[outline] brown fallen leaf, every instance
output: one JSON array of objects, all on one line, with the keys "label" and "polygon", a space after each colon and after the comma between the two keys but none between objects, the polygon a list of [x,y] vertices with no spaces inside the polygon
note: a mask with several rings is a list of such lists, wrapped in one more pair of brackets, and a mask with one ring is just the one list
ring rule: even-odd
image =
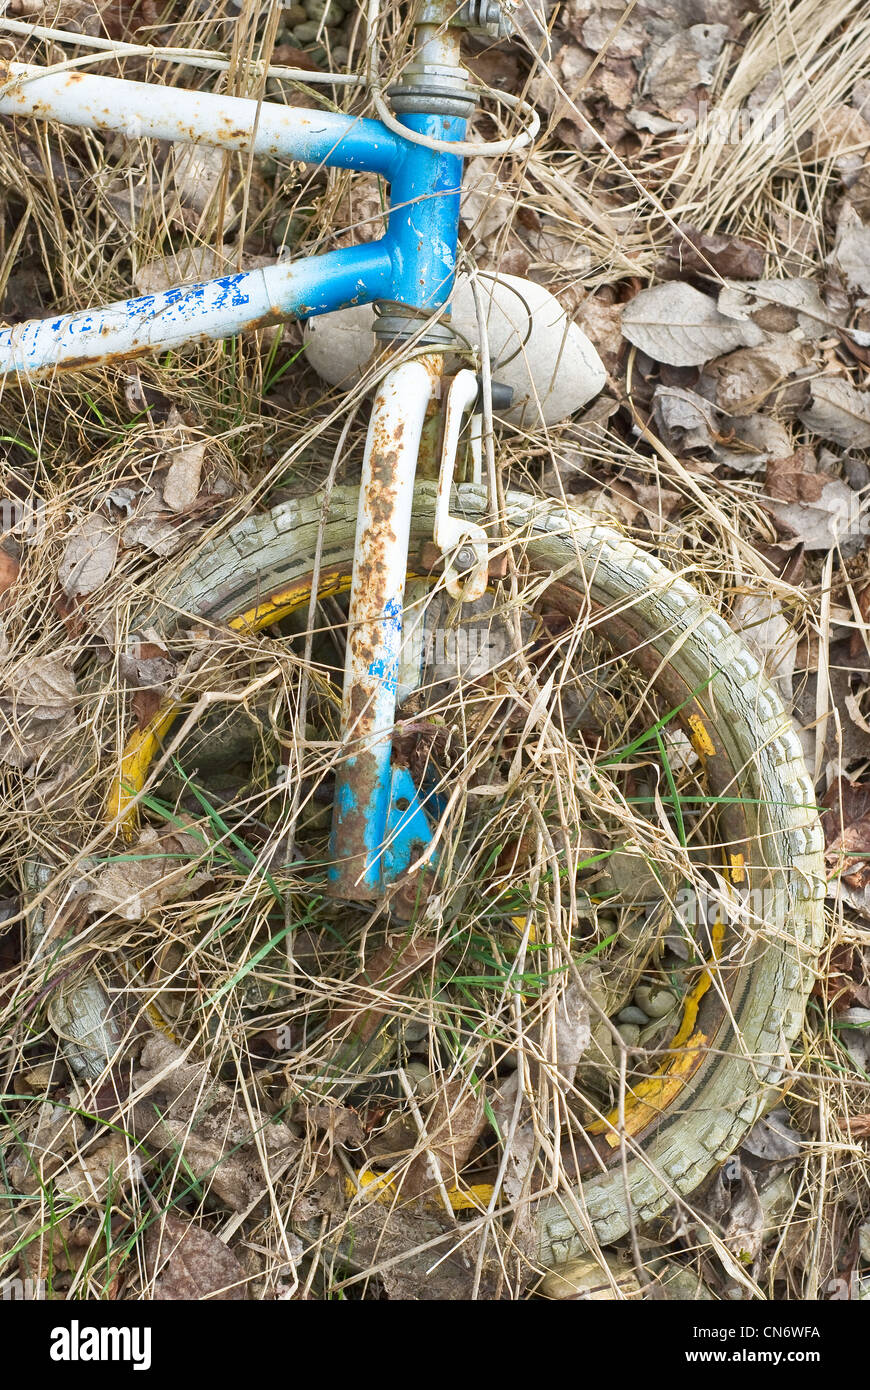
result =
[{"label": "brown fallen leaf", "polygon": [[774,405],[793,410],[807,399],[808,388],[792,380],[811,360],[810,350],[782,334],[775,334],[758,346],[741,349],[719,358],[709,366],[708,372],[716,384],[716,407],[727,415],[746,416],[761,409],[769,413]]},{"label": "brown fallen leaf", "polygon": [[128,1136],[118,1131],[100,1131],[88,1141],[83,1122],[66,1107],[57,1107],[48,1100],[39,1107],[35,1125],[26,1137],[26,1153],[16,1153],[9,1165],[9,1180],[13,1189],[25,1193],[36,1193],[51,1181],[57,1195],[104,1207],[108,1195],[128,1190],[140,1171],[140,1161]]},{"label": "brown fallen leaf", "polygon": [[413,1160],[402,1183],[403,1195],[415,1197],[436,1192],[439,1179],[448,1189],[455,1186],[486,1124],[484,1090],[481,1085],[475,1093],[463,1078],[457,1077],[443,1082],[424,1117],[427,1149]]},{"label": "brown fallen leaf", "polygon": [[657,385],[653,397],[653,419],[664,442],[679,453],[696,450],[710,450],[721,434],[717,406],[691,389],[673,386]]},{"label": "brown fallen leaf", "polygon": [[849,542],[854,547],[860,543],[860,533],[856,525],[855,495],[842,479],[817,471],[815,453],[807,446],[800,446],[790,458],[770,460],[767,466],[764,505],[773,516],[797,535],[807,550],[829,550],[837,544],[843,549]]},{"label": "brown fallen leaf", "polygon": [[832,331],[836,316],[822,299],[817,284],[810,278],[789,278],[779,277],[727,285],[719,291],[717,302],[719,310],[728,317],[737,320],[751,319],[758,326],[772,333],[787,334],[799,328],[802,339],[810,342],[823,337]]},{"label": "brown fallen leaf", "polygon": [[739,595],[733,607],[733,626],[760,662],[768,678],[774,683],[786,704],[791,702],[799,636],[786,617],[779,599],[767,590]]},{"label": "brown fallen leaf", "polygon": [[267,1190],[263,1164],[268,1163],[273,1176],[279,1173],[299,1154],[300,1142],[285,1124],[264,1113],[254,1136],[247,1109],[226,1084],[212,1077],[205,1062],[188,1060],[183,1049],[161,1034],[154,1034],[146,1043],[133,1079],[133,1092],[137,1098],[129,1119],[132,1130],[150,1153],[166,1151],[183,1156],[185,1165],[213,1196],[235,1211],[245,1211]]},{"label": "brown fallen leaf", "polygon": [[830,846],[842,832],[843,828],[864,817],[870,815],[870,782],[854,782],[845,777],[841,776],[834,780],[820,801],[825,808],[821,818],[827,846]]},{"label": "brown fallen leaf", "polygon": [[11,596],[8,591],[12,588],[18,578],[20,566],[18,561],[15,557],[4,550],[0,548],[0,611],[9,606]]},{"label": "brown fallen leaf", "polygon": [[833,871],[852,888],[862,891],[870,882],[870,815],[865,815],[846,826],[839,835],[832,840],[826,851],[826,860]]},{"label": "brown fallen leaf", "polygon": [[866,295],[870,294],[870,226],[866,225],[847,199],[844,203],[838,221],[835,245],[829,260],[840,273],[847,288],[852,292]]},{"label": "brown fallen leaf", "polygon": [[71,598],[89,595],[101,586],[112,572],[117,556],[119,544],[118,527],[99,513],[92,513],[81,521],[71,532],[59,567],[58,576],[66,596]]},{"label": "brown fallen leaf", "polygon": [[[422,1210],[409,1206],[393,1209],[374,1202],[354,1210],[352,1216],[352,1241],[341,1254],[342,1261],[361,1271],[371,1269],[382,1285],[387,1299],[407,1301],[466,1301],[471,1297],[475,1280],[475,1257],[467,1242],[457,1239],[456,1227],[447,1215],[430,1209]],[[496,1297],[500,1271],[491,1258],[486,1258],[477,1296],[480,1300],[489,1301]],[[316,1229],[318,1239],[323,1226],[318,1221]]]},{"label": "brown fallen leaf", "polygon": [[736,279],[758,279],[763,275],[765,263],[765,250],[758,244],[736,236],[704,232],[689,223],[679,224],[667,252],[667,259],[680,276],[713,273]]},{"label": "brown fallen leaf", "polygon": [[[409,940],[402,935],[390,938],[369,957],[364,970],[351,980],[348,990],[352,997],[356,992],[364,1002],[340,1006],[330,1012],[325,1031],[332,1032],[351,1025],[354,1040],[363,1045],[369,1042],[390,1010],[390,995],[397,995],[417,971],[435,958],[442,946],[434,938],[420,938]],[[379,995],[386,995],[387,999],[374,1001],[367,1007],[368,1001]]]},{"label": "brown fallen leaf", "polygon": [[166,506],[174,513],[184,513],[194,506],[199,490],[206,447],[206,441],[199,441],[187,445],[174,452],[163,485],[163,495]]},{"label": "brown fallen leaf", "polygon": [[827,439],[848,448],[870,448],[870,391],[857,389],[846,377],[826,375],[811,381],[811,403],[801,412],[800,419],[807,428]]},{"label": "brown fallen leaf", "polygon": [[870,123],[853,107],[845,103],[826,103],[812,134],[812,139],[802,157],[809,162],[826,161],[857,153],[866,153],[870,146]]},{"label": "brown fallen leaf", "polygon": [[867,966],[863,954],[858,948],[847,943],[840,943],[833,948],[828,959],[826,971],[817,978],[812,989],[813,996],[824,1001],[825,1005],[838,1015],[855,1006],[870,1008],[870,986]]},{"label": "brown fallen leaf", "polygon": [[799,1133],[792,1126],[789,1114],[784,1106],[779,1106],[757,1121],[743,1141],[741,1148],[754,1157],[773,1163],[785,1163],[798,1157],[802,1151],[803,1142]]},{"label": "brown fallen leaf", "polygon": [[48,748],[56,736],[67,729],[72,722],[77,690],[74,674],[57,657],[34,657],[18,663],[10,684],[0,696],[0,762],[23,768]]},{"label": "brown fallen leaf", "polygon": [[146,827],[128,852],[117,860],[103,865],[96,877],[96,885],[88,898],[88,910],[95,914],[109,913],[126,921],[139,921],[164,904],[192,893],[211,879],[210,871],[193,871],[191,863],[202,855],[204,846],[199,838],[181,831],[160,835],[153,827]]},{"label": "brown fallen leaf", "polygon": [[152,1298],[158,1301],[239,1301],[247,1298],[243,1268],[231,1250],[212,1232],[186,1218],[167,1212],[148,1231],[145,1244],[146,1267],[149,1278],[154,1280]]},{"label": "brown fallen leaf", "polygon": [[760,1254],[763,1236],[764,1214],[754,1181],[746,1165],[742,1164],[735,1191],[732,1187],[730,1208],[723,1226],[723,1241],[740,1262],[749,1268],[754,1266]]},{"label": "brown fallen leaf", "polygon": [[672,281],[641,291],[622,310],[622,330],[625,337],[654,360],[674,366],[700,365],[742,346],[757,345],[763,341],[765,335],[748,316],[744,319],[732,318],[720,312],[715,300],[681,281]]},{"label": "brown fallen leaf", "polygon": [[187,544],[190,537],[180,527],[159,496],[150,491],[142,500],[128,522],[124,525],[121,537],[122,544],[125,549],[140,547],[162,558],[170,558]]},{"label": "brown fallen leaf", "polygon": [[662,44],[651,45],[647,65],[641,77],[640,89],[660,112],[672,118],[678,118],[687,108],[686,103],[697,88],[712,84],[717,59],[728,35],[727,26],[722,24],[695,24],[674,34]]}]

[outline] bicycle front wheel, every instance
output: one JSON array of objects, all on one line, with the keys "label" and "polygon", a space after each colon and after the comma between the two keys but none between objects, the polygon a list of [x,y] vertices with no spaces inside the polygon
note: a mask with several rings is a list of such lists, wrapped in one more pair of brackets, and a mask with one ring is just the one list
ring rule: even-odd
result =
[{"label": "bicycle front wheel", "polygon": [[[416,487],[409,566],[422,635],[417,686],[402,708],[397,747],[428,791],[439,829],[438,923],[448,942],[427,985],[426,1009],[451,1023],[430,1030],[428,1064],[500,1091],[517,1065],[531,1068],[542,1084],[538,1122],[550,1134],[547,1161],[527,1176],[541,1265],[570,1259],[594,1237],[610,1243],[694,1189],[736,1146],[769,1101],[800,1029],[823,928],[822,838],[801,750],[782,705],[746,647],[690,585],[622,536],[564,507],[511,492],[506,499],[513,572],[467,613],[450,609],[431,562],[435,485]],[[166,579],[158,610],[144,615],[170,645],[191,624],[279,632],[308,608],[322,505],[317,497],[287,502],[205,545]],[[336,489],[323,532],[318,598],[331,606],[317,639],[335,650],[315,650],[325,688],[340,688],[341,621],[353,563],[357,489]],[[113,808],[126,816],[168,725],[164,713],[126,748]],[[483,1132],[450,1177],[471,1192],[492,1191],[499,1136]],[[591,1006],[590,1038],[581,1054],[565,1061],[549,1024],[568,1000]],[[323,864],[325,832],[315,817],[297,833],[297,846],[308,864]],[[474,521],[486,521],[486,494],[468,485],[457,489],[452,510]],[[327,699],[322,718],[321,745],[337,732]],[[517,975],[518,937],[526,944]]]}]

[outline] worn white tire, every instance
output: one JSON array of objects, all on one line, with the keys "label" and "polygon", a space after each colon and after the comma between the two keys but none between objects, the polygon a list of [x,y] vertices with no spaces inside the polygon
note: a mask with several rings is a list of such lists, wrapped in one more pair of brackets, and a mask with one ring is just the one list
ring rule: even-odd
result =
[{"label": "worn white tire", "polygon": [[[510,492],[507,507],[518,550],[536,573],[558,574],[558,583],[601,605],[617,605],[688,691],[704,690],[705,719],[711,736],[728,754],[754,826],[750,832],[754,862],[774,891],[778,906],[742,960],[731,966],[729,1008],[702,1061],[648,1139],[628,1148],[627,1171],[632,1211],[627,1211],[624,1174],[616,1151],[610,1168],[583,1181],[572,1194],[538,1200],[539,1255],[542,1265],[560,1264],[588,1247],[591,1232],[602,1245],[623,1236],[632,1221],[650,1221],[675,1199],[690,1192],[737,1147],[782,1078],[785,1056],[799,1034],[823,931],[824,881],[821,832],[799,743],[781,703],[746,647],[692,587],[617,533],[559,505]],[[321,499],[314,497],[284,503],[267,514],[249,517],[166,573],[157,607],[137,620],[160,628],[166,637],[191,622],[224,623],[270,593],[310,576],[321,516]],[[349,570],[353,560],[358,490],[351,487],[334,492],[324,534],[322,568]],[[434,484],[417,486],[410,549],[413,558],[431,538],[435,503]],[[482,488],[458,488],[451,508],[473,520],[486,520],[486,498]],[[101,1069],[90,1028],[90,1047],[78,1069],[93,1075]],[[68,1048],[82,1033],[74,1021],[66,1031]],[[40,880],[36,872],[28,885],[35,892]],[[114,1048],[106,1033],[106,1054]]]},{"label": "worn white tire", "polygon": [[[711,1041],[708,1057],[679,1094],[679,1114],[666,1116],[639,1155],[629,1149],[628,1176],[634,1220],[651,1220],[676,1198],[691,1191],[735,1148],[767,1103],[782,1075],[785,1056],[800,1031],[823,930],[823,842],[800,746],[780,700],[741,641],[688,583],[670,573],[659,561],[618,534],[558,505],[510,492],[507,505],[519,546],[536,571],[560,572],[560,581],[601,604],[629,605],[631,617],[692,691],[704,687],[711,733],[727,750],[741,777],[740,796],[756,801],[753,852],[783,906],[740,968],[730,996],[733,1017]],[[267,515],[252,516],[209,545],[167,580],[160,624],[167,633],[187,617],[221,622],[250,606],[255,599],[309,573],[321,516],[319,497],[283,503]],[[601,1244],[621,1237],[631,1224],[619,1161],[614,1167],[583,1182],[574,1201],[549,1198],[538,1202],[541,1262],[550,1266],[572,1257],[587,1245],[590,1227]],[[358,490],[339,488],[333,496],[322,552],[323,569],[352,562]],[[411,551],[431,538],[435,500],[434,484],[417,485]],[[485,493],[468,485],[457,490],[453,509],[477,521],[485,519]]]}]

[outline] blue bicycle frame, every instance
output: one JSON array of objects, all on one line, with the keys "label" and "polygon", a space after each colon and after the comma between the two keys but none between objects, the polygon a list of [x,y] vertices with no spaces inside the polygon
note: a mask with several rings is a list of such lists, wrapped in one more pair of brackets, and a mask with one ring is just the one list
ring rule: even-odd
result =
[{"label": "blue bicycle frame", "polygon": [[[369,302],[426,317],[446,305],[452,291],[458,231],[462,157],[421,146],[378,121],[69,72],[54,73],[13,63],[0,90],[0,113],[57,120],[63,123],[187,143],[201,143],[381,175],[390,186],[386,235],[374,242],[123,301],[102,308],[25,323],[0,332],[0,376],[96,365],[183,343],[225,337],[274,322],[307,317]],[[414,473],[425,414],[431,399],[439,395],[443,356],[438,352],[398,365],[383,381],[375,399],[364,458],[350,606],[339,765],[333,818],[331,883],[337,896],[375,901],[406,874],[413,860],[432,860],[430,824],[408,770],[393,766],[392,746]],[[467,122],[457,114],[419,112],[398,118],[406,130],[444,142],[463,141]],[[446,24],[427,40],[446,63],[458,62],[458,39]]]},{"label": "blue bicycle frame", "polygon": [[[210,144],[319,165],[381,174],[391,187],[388,229],[380,240],[303,259],[114,303],[99,309],[28,322],[0,332],[0,375],[93,365],[200,339],[219,339],[270,323],[323,314],[351,305],[387,301],[430,313],[450,296],[455,267],[462,161],[402,139],[377,121],[200,93],[180,94],[174,89],[77,73],[41,76],[38,68],[11,65],[11,82],[0,88],[0,114],[37,116],[102,130],[128,131],[132,124],[138,133],[159,139]],[[410,130],[442,140],[463,140],[465,120],[429,115],[409,115],[399,119]],[[170,104],[182,95],[196,97],[182,117]]]}]

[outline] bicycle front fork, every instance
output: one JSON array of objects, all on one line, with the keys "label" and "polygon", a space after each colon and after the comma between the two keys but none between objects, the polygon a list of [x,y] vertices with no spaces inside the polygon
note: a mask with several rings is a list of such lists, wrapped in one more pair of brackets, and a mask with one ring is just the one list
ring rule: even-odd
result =
[{"label": "bicycle front fork", "polygon": [[349,611],[341,726],[341,753],[337,776],[332,825],[330,883],[334,896],[363,901],[377,900],[430,848],[431,828],[409,769],[393,764],[393,738],[403,631],[403,611],[415,473],[425,418],[431,400],[440,395],[443,356],[434,353],[400,364],[387,375],[375,396],[364,453]]}]

